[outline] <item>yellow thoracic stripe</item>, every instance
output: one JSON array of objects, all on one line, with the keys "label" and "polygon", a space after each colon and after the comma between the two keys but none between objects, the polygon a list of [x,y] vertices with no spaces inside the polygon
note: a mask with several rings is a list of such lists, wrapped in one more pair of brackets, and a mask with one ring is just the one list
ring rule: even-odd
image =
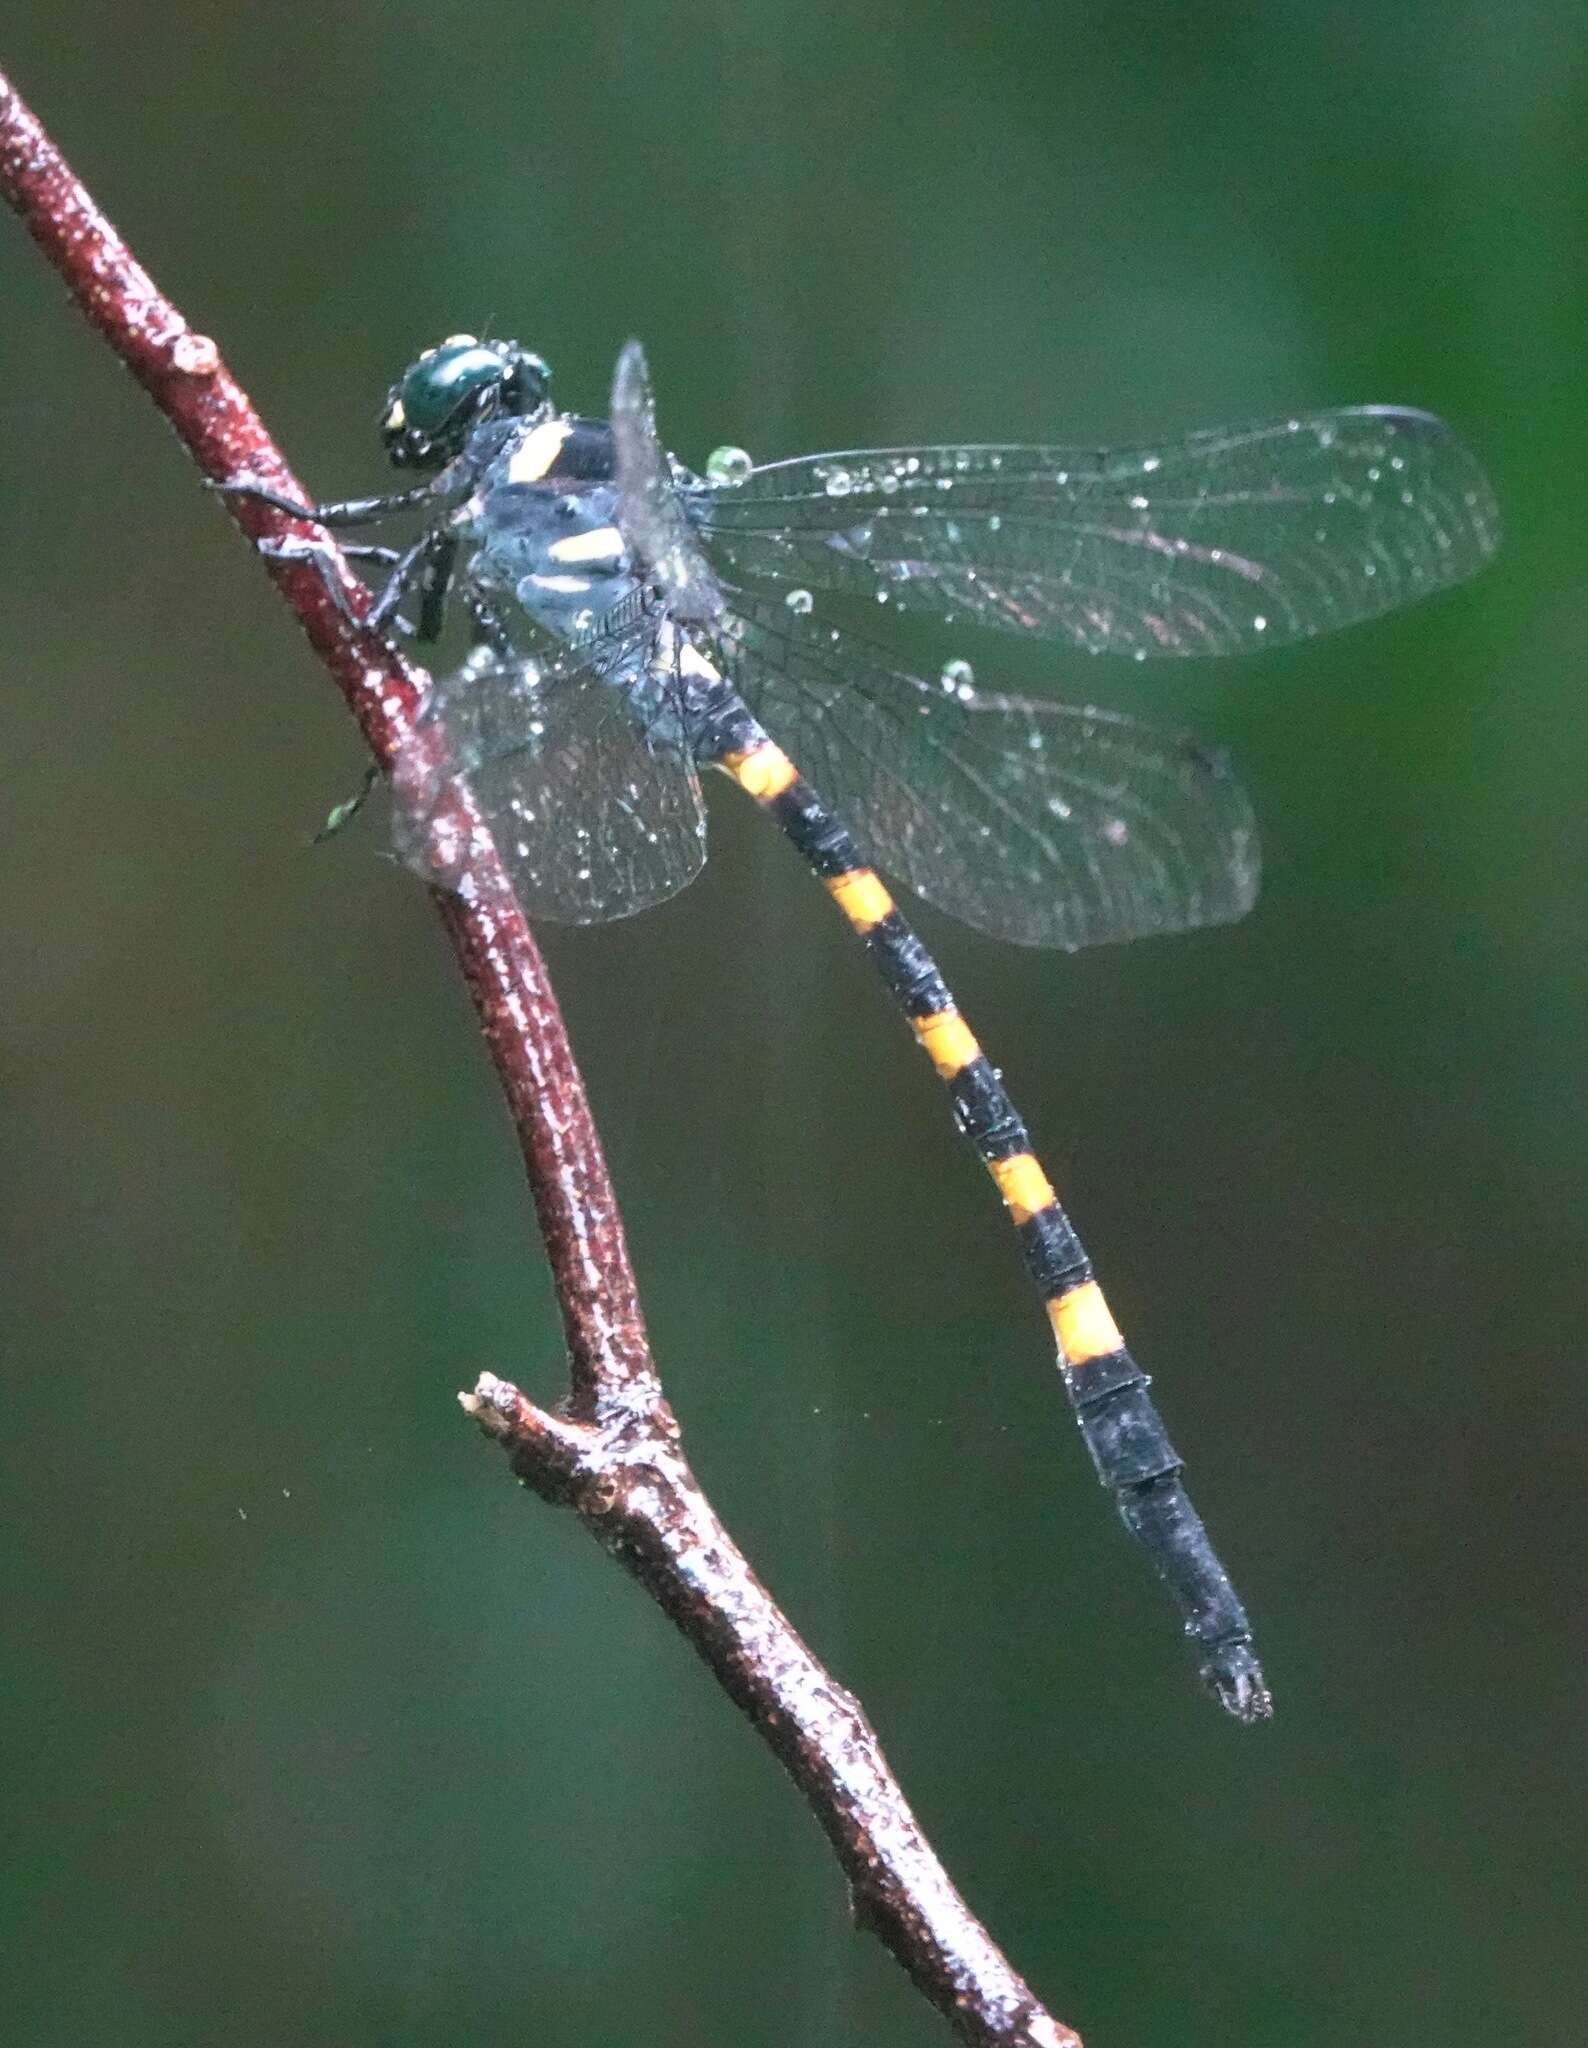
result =
[{"label": "yellow thoracic stripe", "polygon": [[946,1080],[951,1079],[980,1056],[980,1046],[967,1024],[956,1011],[944,1010],[926,1016],[910,1018],[912,1029],[931,1060],[939,1076]]},{"label": "yellow thoracic stripe", "polygon": [[1050,1300],[1046,1307],[1063,1360],[1071,1366],[1080,1366],[1092,1359],[1114,1353],[1123,1348],[1123,1340],[1100,1289],[1095,1281],[1087,1281]]},{"label": "yellow thoracic stripe", "polygon": [[870,869],[855,869],[846,873],[823,878],[824,885],[854,929],[862,934],[870,930],[887,917],[894,907],[890,893]]},{"label": "yellow thoracic stripe", "polygon": [[1055,1192],[1034,1155],[1028,1151],[1004,1158],[987,1161],[988,1168],[1011,1214],[1012,1220],[1018,1227],[1055,1202]]},{"label": "yellow thoracic stripe", "polygon": [[772,742],[768,741],[742,752],[725,754],[721,764],[747,794],[759,801],[766,801],[783,793],[798,780],[798,771],[787,755]]},{"label": "yellow thoracic stripe", "polygon": [[542,481],[553,466],[562,447],[573,431],[572,422],[566,418],[542,422],[529,433],[510,456],[507,471],[508,481],[517,484],[532,484]]}]

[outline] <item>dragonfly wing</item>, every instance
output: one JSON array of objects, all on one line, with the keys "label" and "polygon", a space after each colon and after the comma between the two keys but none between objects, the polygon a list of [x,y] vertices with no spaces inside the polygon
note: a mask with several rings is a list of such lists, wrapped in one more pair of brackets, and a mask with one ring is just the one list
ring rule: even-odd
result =
[{"label": "dragonfly wing", "polygon": [[[654,636],[647,624],[558,662],[469,667],[435,684],[425,722],[440,727],[442,763],[403,793],[395,811],[394,842],[399,858],[430,880],[436,878],[430,825],[438,809],[463,789],[487,825],[525,915],[578,925],[630,916],[674,894],[694,879],[705,859],[705,815],[694,763],[682,747],[656,735],[667,730],[665,715],[654,720],[649,735],[621,680],[650,658]],[[652,681],[653,711],[665,696],[668,683]]]},{"label": "dragonfly wing", "polygon": [[1500,525],[1492,493],[1477,461],[1440,419],[1408,408],[1357,408],[1200,432],[1154,446],[1108,452],[1061,448],[976,446],[865,451],[801,458],[753,469],[741,483],[698,487],[691,510],[728,578],[854,592],[899,608],[1064,640],[1089,651],[1147,657],[1227,654],[1296,641],[1382,612],[1470,576],[1496,549]]},{"label": "dragonfly wing", "polygon": [[929,903],[998,938],[1066,950],[1232,921],[1252,907],[1260,869],[1256,827],[1247,797],[1222,758],[1182,735],[1114,713],[947,688],[892,670],[871,650],[775,607],[737,599],[716,636],[726,670],[750,706],[882,869],[898,876]]},{"label": "dragonfly wing", "polygon": [[685,512],[669,459],[657,436],[654,399],[643,348],[633,339],[620,351],[610,403],[618,494],[618,523],[632,551],[661,589],[667,611],[686,624],[707,624],[720,613],[722,601],[717,581]]}]

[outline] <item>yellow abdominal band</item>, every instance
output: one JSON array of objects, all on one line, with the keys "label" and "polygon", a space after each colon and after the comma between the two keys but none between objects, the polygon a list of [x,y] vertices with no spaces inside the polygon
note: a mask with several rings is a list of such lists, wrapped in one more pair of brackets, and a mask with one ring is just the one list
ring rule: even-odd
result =
[{"label": "yellow abdominal band", "polygon": [[946,1081],[951,1079],[980,1056],[981,1049],[973,1033],[957,1011],[943,1010],[929,1015],[910,1018],[911,1027],[940,1077]]},{"label": "yellow abdominal band", "polygon": [[1123,1340],[1099,1287],[1095,1281],[1087,1281],[1046,1302],[1046,1308],[1063,1361],[1075,1368],[1093,1359],[1115,1353],[1123,1349]]},{"label": "yellow abdominal band", "polygon": [[1055,1192],[1034,1155],[1026,1152],[1001,1159],[986,1161],[988,1170],[998,1187],[1014,1223],[1018,1227],[1055,1203]]},{"label": "yellow abdominal band", "polygon": [[894,908],[893,900],[885,887],[871,870],[860,868],[839,875],[823,877],[824,886],[855,931],[863,935],[887,917]]},{"label": "yellow abdominal band", "polygon": [[724,754],[721,764],[745,792],[758,801],[765,802],[783,793],[798,781],[798,771],[787,755],[773,743],[769,741],[743,752]]}]

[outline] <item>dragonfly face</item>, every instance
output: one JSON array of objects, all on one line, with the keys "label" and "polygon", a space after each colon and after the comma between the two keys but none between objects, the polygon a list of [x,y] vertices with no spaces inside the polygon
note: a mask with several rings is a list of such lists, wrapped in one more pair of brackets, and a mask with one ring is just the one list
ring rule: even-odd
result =
[{"label": "dragonfly face", "polygon": [[388,393],[380,424],[387,455],[394,466],[438,471],[462,452],[472,431],[487,420],[505,416],[532,420],[548,415],[550,371],[544,360],[511,341],[497,342],[459,334],[420,355]]}]

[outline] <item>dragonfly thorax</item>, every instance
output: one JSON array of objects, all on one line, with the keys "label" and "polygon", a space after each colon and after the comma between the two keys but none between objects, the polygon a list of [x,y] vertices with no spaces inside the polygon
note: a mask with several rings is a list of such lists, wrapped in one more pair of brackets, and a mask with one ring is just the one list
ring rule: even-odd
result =
[{"label": "dragonfly thorax", "polygon": [[504,438],[500,421],[478,430],[469,447],[486,462],[480,484],[465,508],[460,530],[474,548],[469,575],[484,592],[517,601],[536,623],[562,638],[573,638],[616,609],[639,588],[634,563],[618,523],[619,493],[615,479],[612,434],[606,424],[565,415],[516,423]]}]

